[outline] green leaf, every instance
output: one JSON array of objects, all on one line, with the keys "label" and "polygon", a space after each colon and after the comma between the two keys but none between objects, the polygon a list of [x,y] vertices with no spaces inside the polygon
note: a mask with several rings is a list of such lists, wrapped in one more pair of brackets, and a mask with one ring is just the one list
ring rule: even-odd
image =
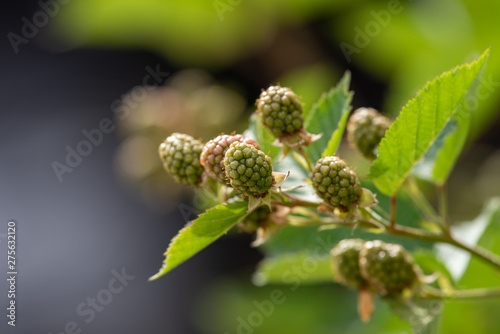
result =
[{"label": "green leaf", "polygon": [[[408,102],[403,108],[399,116],[386,133],[379,146],[379,155],[372,165],[370,171],[370,176],[374,181],[378,189],[385,194],[395,194],[403,181],[417,163],[431,147],[447,124],[460,108],[464,98],[483,66],[489,53],[487,49],[479,59],[469,64],[465,64],[441,75],[425,85],[423,89],[419,91],[416,97]],[[446,167],[443,166],[439,174],[443,176]]]},{"label": "green leaf", "polygon": [[338,124],[338,128],[334,132],[326,148],[322,153],[322,157],[331,156],[335,154],[339,146],[343,136],[348,118],[351,108],[350,104],[347,104],[344,110],[341,118]]},{"label": "green leaf", "polygon": [[247,214],[248,201],[239,201],[231,204],[222,204],[208,210],[199,216],[199,218],[188,224],[173,238],[165,254],[166,258],[160,271],[148,280],[154,280],[164,275],[206,247],[224,234]]},{"label": "green leaf", "polygon": [[453,168],[467,140],[471,127],[471,123],[469,119],[466,119],[457,117],[453,117],[452,124],[456,124],[454,131],[446,137],[444,144],[436,158],[433,173],[433,179],[438,184],[444,184]]},{"label": "green leaf", "polygon": [[[465,102],[471,96],[471,91],[476,92],[476,89],[470,89],[466,97],[460,105],[459,108],[438,136],[433,144],[425,154],[423,159],[415,165],[412,171],[413,174],[421,178],[440,185],[444,184],[453,168],[466,142],[472,126],[470,119],[473,112]],[[473,86],[475,86],[476,80]]]},{"label": "green leaf", "polygon": [[[434,176],[434,171],[436,168],[436,162],[439,155],[442,155],[442,151],[446,149],[445,144],[449,137],[456,137],[457,140],[459,138],[456,136],[464,131],[459,131],[457,122],[452,118],[445,126],[441,132],[437,137],[432,145],[425,153],[422,159],[416,163],[412,170],[412,174],[420,178],[428,181],[437,183]],[[467,129],[467,126],[462,126],[462,129]],[[466,138],[467,134],[464,134]],[[451,163],[454,164],[454,161]]]},{"label": "green leaf", "polygon": [[[491,223],[500,223],[500,198],[493,198],[487,204],[480,215],[471,221],[462,223],[452,226],[451,231],[455,238],[465,244],[472,246],[477,244]],[[455,282],[459,282],[466,270],[471,257],[470,253],[447,244],[436,244],[435,249],[438,257],[444,264],[453,278]]]},{"label": "green leaf", "polygon": [[254,284],[260,286],[268,284],[292,284],[290,277],[300,269],[300,273],[301,284],[313,284],[329,282],[333,282],[333,273],[330,266],[330,259],[328,252],[316,253],[305,251],[297,253],[287,254],[267,258],[259,263],[257,270],[254,274],[253,279]]},{"label": "green leaf", "polygon": [[280,147],[272,145],[276,140],[269,129],[261,124],[257,113],[253,113],[249,120],[249,128],[242,134],[246,137],[256,140],[260,147],[262,151],[273,159],[273,162],[277,161],[281,152]]},{"label": "green leaf", "polygon": [[[228,277],[232,275],[221,275],[220,279],[207,281],[203,288],[206,292],[202,294],[201,307],[197,315],[199,323],[203,325],[207,333],[213,333],[268,334],[272,333],[307,334],[409,334],[411,330],[409,326],[398,318],[392,315],[386,304],[376,300],[376,309],[369,323],[363,323],[358,317],[356,292],[340,285],[331,283],[310,285],[301,285],[300,276],[294,274],[292,285],[277,285],[256,286],[245,280]],[[258,312],[263,315],[262,322],[254,315]],[[258,327],[252,325],[258,323]]]},{"label": "green leaf", "polygon": [[388,303],[393,313],[397,315],[402,319],[408,322],[412,328],[414,333],[423,334],[437,334],[439,327],[439,316],[441,315],[443,307],[443,302],[439,300],[429,300],[417,298],[409,299],[409,300],[401,298],[384,298],[384,301]]},{"label": "green leaf", "polygon": [[350,111],[350,105],[353,95],[349,90],[350,78],[350,73],[346,72],[338,84],[327,93],[323,94],[318,102],[314,105],[309,113],[305,123],[305,127],[308,132],[314,134],[322,134],[321,138],[314,142],[307,148],[307,152],[314,163],[326,153],[329,155],[333,154],[337,149],[343,134],[348,115]]}]

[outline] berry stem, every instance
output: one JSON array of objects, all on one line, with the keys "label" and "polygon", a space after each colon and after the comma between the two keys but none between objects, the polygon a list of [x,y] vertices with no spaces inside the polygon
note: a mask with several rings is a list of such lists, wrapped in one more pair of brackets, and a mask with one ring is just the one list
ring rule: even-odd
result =
[{"label": "berry stem", "polygon": [[309,156],[308,155],[302,147],[297,148],[298,151],[301,155],[306,161],[307,165],[308,169],[307,167],[308,172],[311,172],[312,170],[312,166],[313,166]]},{"label": "berry stem", "polygon": [[302,200],[290,194],[284,193],[281,194],[291,200],[288,202],[277,202],[273,201],[272,204],[280,205],[290,207],[295,207],[299,206],[306,207],[317,208],[320,204],[318,203]]},{"label": "berry stem", "polygon": [[390,211],[390,215],[389,228],[391,228],[391,229],[395,227],[396,211],[397,198],[396,195],[392,195],[391,198]]},{"label": "berry stem", "polygon": [[359,209],[362,214],[366,214],[369,218],[370,216],[369,222],[373,224],[373,225],[382,226],[384,230],[387,230],[388,220],[386,219],[370,208],[359,208]]},{"label": "berry stem", "polygon": [[425,218],[429,221],[440,221],[441,219],[434,208],[432,206],[422,192],[418,186],[414,178],[412,177],[408,177],[405,189],[406,189],[407,193],[422,212]]}]

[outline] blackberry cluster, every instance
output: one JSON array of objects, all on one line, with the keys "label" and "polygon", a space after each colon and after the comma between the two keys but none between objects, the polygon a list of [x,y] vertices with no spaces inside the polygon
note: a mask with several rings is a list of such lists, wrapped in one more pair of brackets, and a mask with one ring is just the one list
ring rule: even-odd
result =
[{"label": "blackberry cluster", "polygon": [[379,240],[371,241],[365,241],[358,239],[348,239],[340,241],[331,251],[333,269],[336,274],[335,279],[340,283],[359,290],[365,289],[369,289],[383,295],[401,295],[404,290],[414,288],[419,282],[420,269],[415,265],[411,256],[401,245],[386,243]]}]

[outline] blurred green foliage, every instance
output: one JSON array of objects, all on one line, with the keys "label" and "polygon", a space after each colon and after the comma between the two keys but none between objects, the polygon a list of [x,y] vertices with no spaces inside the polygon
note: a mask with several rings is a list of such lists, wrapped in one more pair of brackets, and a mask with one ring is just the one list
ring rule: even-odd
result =
[{"label": "blurred green foliage", "polygon": [[[396,334],[411,333],[410,326],[397,317],[391,315],[387,305],[377,300],[376,305],[379,312],[375,312],[370,322],[366,324],[359,320],[356,309],[356,293],[338,285],[301,285],[297,287],[284,285],[256,287],[245,281],[244,276],[239,279],[225,279],[212,284],[207,294],[201,298],[200,308],[193,317],[200,329],[207,333],[226,333],[230,334],[241,333],[280,333],[295,334],[312,333],[316,334],[347,333],[365,334],[378,333]],[[255,304],[265,304],[275,290],[281,291],[284,302],[280,304],[276,304],[268,317]],[[251,325],[253,331],[238,331],[241,322],[249,323],[249,319]],[[261,318],[254,313],[263,313],[262,321],[257,321]],[[239,316],[244,321],[238,322]]]},{"label": "blurred green foliage", "polygon": [[59,24],[67,29],[58,29],[70,40],[75,43],[86,43],[111,47],[122,46],[128,47],[132,46],[147,48],[161,53],[171,60],[183,65],[214,66],[228,66],[239,57],[244,57],[269,43],[277,29],[284,25],[299,25],[327,10],[333,11],[341,5],[350,2],[345,0],[335,1],[322,0],[266,1],[262,0],[252,1],[242,1],[221,13],[217,10],[215,1],[194,0],[174,1],[150,0],[113,0],[104,2],[96,0],[81,2],[74,2],[67,6],[64,15],[59,16]]},{"label": "blurred green foliage", "polygon": [[[136,0],[108,1],[89,0],[82,2],[72,2],[57,16],[54,31],[71,45],[79,46],[84,45],[110,47],[145,48],[162,54],[172,62],[184,66],[202,66],[210,68],[225,68],[233,66],[239,61],[264,53],[279,41],[279,31],[303,26],[310,22],[320,21],[322,31],[332,44],[328,47],[338,48],[342,42],[356,46],[355,41],[357,30],[365,31],[370,23],[379,22],[379,30],[375,29],[357,53],[350,57],[353,65],[390,84],[383,111],[395,115],[414,92],[436,74],[477,56],[479,52],[491,46],[493,50],[486,78],[495,88],[500,84],[500,52],[495,51],[500,45],[500,37],[497,17],[500,10],[500,2],[488,0],[397,1],[401,10],[384,19],[381,11],[387,11],[392,1],[345,0],[245,1],[234,1],[230,8],[220,14],[213,1],[197,0],[175,1],[150,0],[140,1]],[[479,107],[487,111],[482,118],[475,121],[474,130],[476,135],[493,117],[500,98],[500,94],[491,94],[486,99],[482,100]],[[267,59],[272,63],[289,63],[291,58],[301,56],[295,52],[301,46],[284,44],[282,53],[276,53],[276,59]],[[324,61],[326,55],[322,54],[320,41],[311,39],[303,46],[312,56],[310,63]],[[330,68],[337,68],[344,65],[340,60],[336,63],[330,60]],[[326,72],[314,77],[324,80]]]}]

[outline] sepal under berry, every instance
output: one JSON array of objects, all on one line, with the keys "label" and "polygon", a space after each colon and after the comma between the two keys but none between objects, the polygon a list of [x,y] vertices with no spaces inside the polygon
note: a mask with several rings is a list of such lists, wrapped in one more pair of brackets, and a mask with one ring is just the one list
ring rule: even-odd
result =
[{"label": "sepal under berry", "polygon": [[359,207],[360,207],[364,208],[373,206],[377,204],[378,204],[378,200],[376,199],[376,195],[369,190],[370,189],[362,188],[362,191],[359,202]]},{"label": "sepal under berry", "polygon": [[271,210],[266,220],[262,221],[257,231],[256,239],[251,244],[252,247],[257,247],[261,245],[270,239],[274,235],[284,226],[286,225],[288,217],[290,212],[290,208],[282,206],[274,206]]},{"label": "sepal under berry", "polygon": [[271,213],[271,209],[267,206],[259,206],[261,207],[254,208],[252,212],[248,215],[240,222],[238,224],[239,228],[243,231],[248,233],[252,233],[256,232],[261,225],[268,220],[269,214]]}]

